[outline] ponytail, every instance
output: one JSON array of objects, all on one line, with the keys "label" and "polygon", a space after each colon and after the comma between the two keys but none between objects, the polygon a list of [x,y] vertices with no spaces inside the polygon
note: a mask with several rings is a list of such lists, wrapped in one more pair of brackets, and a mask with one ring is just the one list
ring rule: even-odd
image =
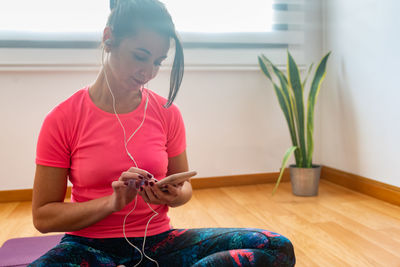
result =
[{"label": "ponytail", "polygon": [[170,88],[168,97],[168,101],[165,105],[164,107],[168,108],[173,102],[178,92],[183,78],[184,70],[184,57],[183,48],[181,43],[176,33],[173,37],[173,38],[175,42],[175,55],[170,78]]}]

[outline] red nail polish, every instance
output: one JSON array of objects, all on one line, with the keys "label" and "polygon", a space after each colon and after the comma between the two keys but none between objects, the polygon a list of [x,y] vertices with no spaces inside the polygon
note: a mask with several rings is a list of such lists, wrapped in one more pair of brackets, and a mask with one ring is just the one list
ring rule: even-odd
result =
[{"label": "red nail polish", "polygon": [[147,174],[148,179],[149,178],[150,178],[154,177],[150,174]]},{"label": "red nail polish", "polygon": [[141,179],[144,179],[144,176],[140,174],[137,176]]},{"label": "red nail polish", "polygon": [[150,184],[149,182],[150,186],[154,186],[154,182],[150,182]]},{"label": "red nail polish", "polygon": [[145,184],[147,187],[149,183],[146,179]]}]

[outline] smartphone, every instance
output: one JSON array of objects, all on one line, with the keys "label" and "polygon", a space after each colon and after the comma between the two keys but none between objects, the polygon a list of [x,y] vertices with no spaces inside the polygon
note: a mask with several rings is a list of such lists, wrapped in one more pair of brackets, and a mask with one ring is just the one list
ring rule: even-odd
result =
[{"label": "smartphone", "polygon": [[165,186],[168,184],[175,185],[179,184],[185,181],[187,181],[192,177],[196,175],[198,173],[195,171],[188,171],[186,172],[178,173],[168,176],[161,180],[155,183],[157,184],[160,189],[164,189],[165,191]]}]

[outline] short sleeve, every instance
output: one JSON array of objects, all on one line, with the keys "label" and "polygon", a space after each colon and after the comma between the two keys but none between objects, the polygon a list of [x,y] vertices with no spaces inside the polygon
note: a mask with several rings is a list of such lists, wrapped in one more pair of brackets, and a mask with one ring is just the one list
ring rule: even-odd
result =
[{"label": "short sleeve", "polygon": [[65,119],[64,118],[63,114],[59,108],[55,108],[47,115],[43,123],[40,131],[38,140],[37,144],[36,157],[36,164],[47,166],[65,168],[70,168],[70,147],[68,143],[68,139],[66,128],[68,127]]},{"label": "short sleeve", "polygon": [[181,113],[177,106],[174,104],[168,108],[170,111],[168,132],[167,135],[167,149],[168,157],[173,157],[177,156],[183,152],[186,148],[186,135],[184,123]]}]

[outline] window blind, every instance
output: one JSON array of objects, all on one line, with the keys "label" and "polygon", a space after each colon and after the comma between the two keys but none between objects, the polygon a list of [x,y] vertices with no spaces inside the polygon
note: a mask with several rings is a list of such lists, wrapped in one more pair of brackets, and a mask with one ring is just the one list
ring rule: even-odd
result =
[{"label": "window blind", "polygon": [[[186,64],[194,66],[257,66],[257,54],[265,53],[275,62],[283,64],[288,48],[294,54],[298,62],[303,62],[304,30],[304,0],[269,0],[261,1],[263,10],[265,9],[265,26],[263,21],[254,29],[240,29],[241,21],[251,20],[251,13],[247,12],[246,16],[235,15],[239,21],[230,24],[238,23],[232,31],[228,26],[226,32],[221,25],[228,20],[223,18],[224,10],[233,9],[232,5],[238,5],[242,2],[250,3],[250,1],[229,1],[220,11],[220,21],[216,20],[211,28],[218,28],[218,32],[211,32],[210,28],[202,30],[197,23],[192,29],[183,27],[175,20],[185,49]],[[65,27],[60,26],[54,27],[60,20],[55,20],[54,25],[47,20],[48,29],[38,29],[47,23],[36,22],[36,29],[29,29],[30,23],[20,24],[20,28],[5,27],[11,20],[2,22],[0,28],[0,68],[15,65],[23,65],[27,66],[40,65],[49,66],[54,65],[98,67],[100,57],[99,52],[102,29],[109,11],[109,0],[95,0],[95,4],[88,0],[51,1],[46,7],[51,10],[45,10],[39,5],[47,0],[39,0],[37,1],[28,1],[40,13],[35,16],[44,16],[48,13],[52,13],[52,8],[61,12],[59,16],[74,20],[76,25],[84,25],[88,20],[93,21],[85,28],[72,28],[72,23],[67,22]],[[173,13],[173,4],[179,5],[182,0],[165,0],[168,9]],[[195,3],[205,5],[207,1],[184,0],[186,4]],[[189,22],[192,17],[186,8],[182,9]],[[14,6],[22,5],[23,0],[13,0]],[[207,18],[207,13],[200,13],[203,20]],[[51,14],[50,18],[56,19],[57,14]],[[215,0],[213,5],[204,10],[215,8]],[[263,16],[263,12],[254,12],[259,16]],[[186,21],[182,20],[181,25],[186,25]],[[27,10],[27,12],[35,13],[35,10]],[[97,16],[89,18],[94,12]],[[21,18],[16,18],[16,21],[23,19],[23,13]],[[70,5],[77,5],[72,9]],[[11,10],[4,8],[5,12]],[[29,30],[24,29],[24,24]],[[96,9],[90,8],[96,5]],[[191,9],[197,13],[197,9]]]}]

